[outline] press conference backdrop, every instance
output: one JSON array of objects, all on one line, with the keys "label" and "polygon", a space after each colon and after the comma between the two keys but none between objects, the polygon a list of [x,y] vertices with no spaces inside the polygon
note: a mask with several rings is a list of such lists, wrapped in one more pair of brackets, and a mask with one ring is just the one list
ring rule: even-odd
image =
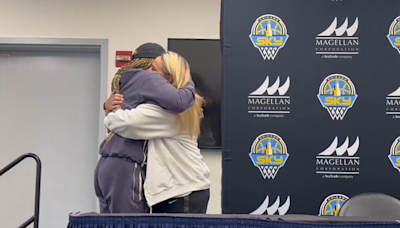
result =
[{"label": "press conference backdrop", "polygon": [[286,214],[336,215],[342,204],[350,197],[365,192],[380,192],[400,198],[400,156],[400,105],[400,0],[310,0],[306,1],[290,0],[261,0],[239,1],[222,0],[221,35],[223,50],[223,83],[224,87],[223,120],[223,213]]},{"label": "press conference backdrop", "polygon": [[222,90],[221,77],[221,55],[220,40],[216,39],[168,39],[168,50],[173,51],[183,56],[187,60],[190,65],[192,78],[196,85],[196,90],[200,95],[204,97],[206,103],[204,107],[204,118],[201,124],[201,135],[198,141],[200,149],[206,149],[221,148],[221,94]]}]

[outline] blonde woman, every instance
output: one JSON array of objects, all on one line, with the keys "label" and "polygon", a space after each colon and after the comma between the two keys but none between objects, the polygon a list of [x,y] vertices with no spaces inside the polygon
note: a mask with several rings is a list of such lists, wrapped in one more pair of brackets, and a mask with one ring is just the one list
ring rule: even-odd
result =
[{"label": "blonde woman", "polygon": [[[209,169],[203,161],[197,143],[197,139],[200,133],[200,122],[202,115],[203,98],[196,94],[194,106],[180,114],[175,114],[153,104],[141,104],[134,109],[126,110],[118,110],[114,113],[110,113],[104,120],[105,125],[108,129],[116,134],[126,138],[147,140],[147,172],[144,184],[144,191],[147,203],[152,209],[152,213],[206,213],[209,198],[210,176]],[[178,54],[171,52],[167,52],[154,61],[152,68],[170,82],[175,88],[179,89],[191,81],[190,69],[186,60]]]}]

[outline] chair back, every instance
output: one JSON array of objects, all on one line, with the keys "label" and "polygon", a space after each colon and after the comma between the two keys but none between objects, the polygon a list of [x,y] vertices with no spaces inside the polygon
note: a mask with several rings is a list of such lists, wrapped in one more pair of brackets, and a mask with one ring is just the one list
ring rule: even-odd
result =
[{"label": "chair back", "polygon": [[370,217],[378,219],[391,219],[400,220],[400,200],[391,196],[380,193],[364,193],[355,196],[346,201],[340,209],[338,216],[347,216],[366,217]]}]

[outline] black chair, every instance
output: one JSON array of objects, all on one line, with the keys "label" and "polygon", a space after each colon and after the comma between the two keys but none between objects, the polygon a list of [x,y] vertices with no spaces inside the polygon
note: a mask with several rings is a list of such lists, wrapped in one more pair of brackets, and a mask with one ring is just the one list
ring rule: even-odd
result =
[{"label": "black chair", "polygon": [[338,216],[345,216],[368,217],[372,217],[378,219],[393,219],[397,220],[400,219],[400,200],[397,199],[391,196],[380,193],[364,193],[355,196],[346,201],[340,209]]}]

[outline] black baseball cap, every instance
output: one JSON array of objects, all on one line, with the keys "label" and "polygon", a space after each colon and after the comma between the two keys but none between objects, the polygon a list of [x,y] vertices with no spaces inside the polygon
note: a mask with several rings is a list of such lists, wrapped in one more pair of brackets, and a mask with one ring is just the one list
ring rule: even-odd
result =
[{"label": "black baseball cap", "polygon": [[156,58],[164,53],[165,53],[165,49],[160,45],[155,43],[145,43],[138,47],[134,52],[132,56],[132,59],[143,58]]}]

